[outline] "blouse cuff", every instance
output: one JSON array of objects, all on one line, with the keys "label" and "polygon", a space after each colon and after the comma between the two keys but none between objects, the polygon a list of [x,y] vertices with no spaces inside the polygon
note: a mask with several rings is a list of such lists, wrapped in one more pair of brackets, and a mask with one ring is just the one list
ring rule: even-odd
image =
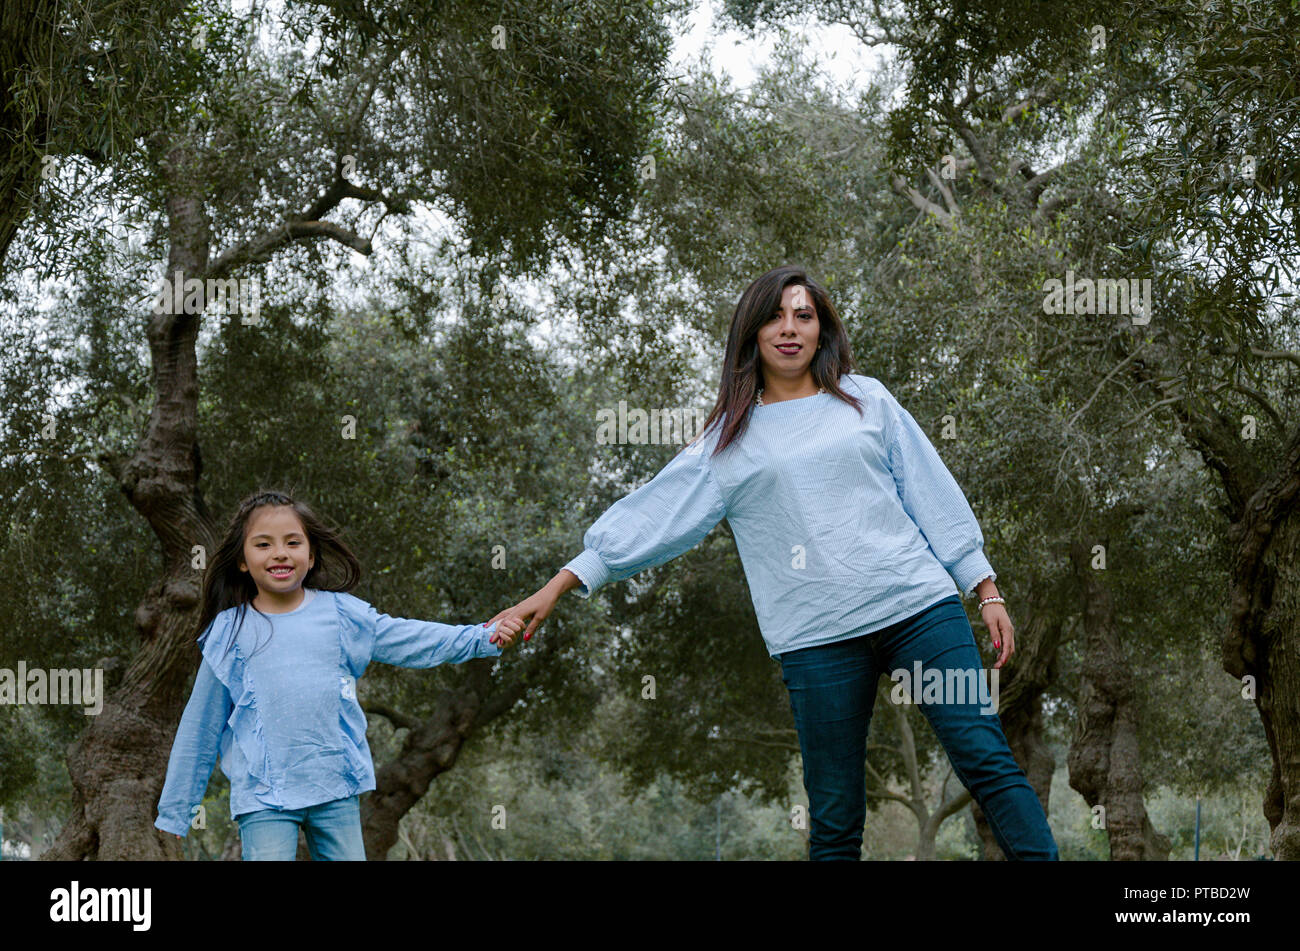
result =
[{"label": "blouse cuff", "polygon": [[497,627],[499,622],[482,623],[483,632],[480,637],[477,657],[500,657],[504,652],[504,648],[499,644],[492,643],[490,639]]},{"label": "blouse cuff", "polygon": [[951,573],[961,590],[968,596],[972,596],[978,583],[987,578],[996,579],[996,574],[980,549],[976,549],[965,556],[952,568]]},{"label": "blouse cuff", "polygon": [[160,815],[155,822],[155,827],[166,832],[186,838],[189,830],[189,822],[182,823]]},{"label": "blouse cuff", "polygon": [[587,598],[609,580],[610,571],[597,553],[591,549],[586,549],[563,567],[570,571],[578,577],[582,583],[578,588],[574,589],[580,597]]}]

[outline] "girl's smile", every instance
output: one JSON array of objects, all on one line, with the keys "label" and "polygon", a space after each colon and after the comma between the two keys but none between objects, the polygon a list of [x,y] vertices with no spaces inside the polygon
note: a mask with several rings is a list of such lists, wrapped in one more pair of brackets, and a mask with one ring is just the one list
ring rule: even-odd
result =
[{"label": "girl's smile", "polygon": [[244,557],[239,567],[250,574],[260,591],[253,605],[260,610],[270,608],[274,613],[292,610],[301,603],[303,578],[315,563],[303,525],[290,506],[264,506],[250,516],[243,551]]}]

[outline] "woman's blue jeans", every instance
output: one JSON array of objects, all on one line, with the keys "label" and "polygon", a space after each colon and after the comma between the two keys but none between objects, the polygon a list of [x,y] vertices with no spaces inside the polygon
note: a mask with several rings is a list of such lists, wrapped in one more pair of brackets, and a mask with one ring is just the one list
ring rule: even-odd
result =
[{"label": "woman's blue jeans", "polygon": [[[918,659],[922,670],[975,669],[983,679],[981,658],[960,597],[954,594],[911,617],[870,634],[779,655],[800,742],[810,817],[810,860],[860,859],[866,810],[864,749],[880,675],[902,670],[909,674],[904,687],[909,690]],[[1058,860],[1058,851],[1041,804],[1010,751],[997,713],[983,712],[979,697],[966,697],[967,702],[920,702],[916,701],[943,746],[957,776],[981,808],[999,846],[1010,860]]]},{"label": "woman's blue jeans", "polygon": [[292,861],[296,857],[300,826],[304,831],[311,858],[316,861],[327,860],[366,861],[359,811],[359,796],[354,796],[295,810],[266,809],[243,814],[237,818],[240,834],[243,859],[247,861]]}]

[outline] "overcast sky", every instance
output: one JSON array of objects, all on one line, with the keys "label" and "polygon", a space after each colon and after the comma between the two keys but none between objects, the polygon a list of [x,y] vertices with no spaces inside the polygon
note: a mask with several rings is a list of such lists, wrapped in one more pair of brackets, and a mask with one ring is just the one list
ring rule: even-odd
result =
[{"label": "overcast sky", "polygon": [[[730,75],[734,85],[744,89],[754,81],[759,66],[773,57],[778,39],[774,30],[762,30],[767,35],[760,40],[749,41],[743,32],[732,30],[723,31],[717,25],[715,12],[721,5],[711,0],[699,0],[688,20],[688,30],[676,41],[671,61],[675,72],[700,59],[707,49],[714,73]],[[881,51],[864,46],[848,27],[824,25],[808,21],[803,23],[791,22],[789,28],[810,38],[810,49],[820,50],[819,59],[828,76],[828,82],[844,88],[861,86],[864,77],[874,70]]]}]

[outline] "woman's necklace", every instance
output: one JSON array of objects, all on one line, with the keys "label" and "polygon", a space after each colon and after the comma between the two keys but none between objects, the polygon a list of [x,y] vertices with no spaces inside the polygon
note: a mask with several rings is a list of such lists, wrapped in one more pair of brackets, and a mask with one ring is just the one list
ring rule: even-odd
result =
[{"label": "woman's necklace", "polygon": [[[764,387],[760,387],[756,396],[756,405],[761,406],[763,405],[762,395],[764,391]],[[825,393],[825,386],[820,386],[818,392],[819,393]]]}]

